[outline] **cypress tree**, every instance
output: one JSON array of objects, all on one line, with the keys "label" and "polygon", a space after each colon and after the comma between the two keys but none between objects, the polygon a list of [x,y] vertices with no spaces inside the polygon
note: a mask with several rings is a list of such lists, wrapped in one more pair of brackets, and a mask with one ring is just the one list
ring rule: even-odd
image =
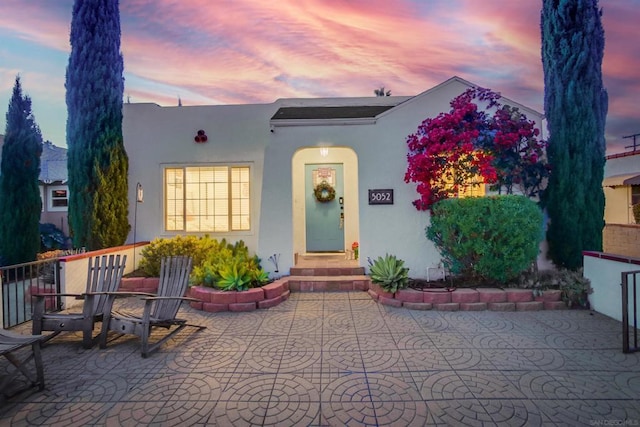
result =
[{"label": "cypress tree", "polygon": [[604,196],[602,185],[605,156],[605,144],[604,131],[608,100],[607,93],[603,86],[601,70],[604,50],[604,32],[597,0],[544,0],[541,16],[542,56],[545,88],[544,103],[550,137],[547,152],[552,172],[543,200],[550,219],[547,235],[550,259],[558,266],[575,269],[582,266],[582,250],[602,250],[602,230],[604,226]]},{"label": "cypress tree", "polygon": [[6,128],[0,168],[0,249],[4,265],[11,265],[35,260],[40,247],[39,223],[42,205],[39,188],[40,158],[42,151],[42,137],[32,112],[30,97],[23,95],[20,78],[16,77],[14,88],[6,116]]},{"label": "cypress tree", "polygon": [[127,189],[128,160],[124,147],[122,135],[122,109],[124,84],[122,55],[120,51],[120,21],[118,0],[74,0],[70,37],[71,51],[66,76],[66,99],[68,111],[67,130],[69,190],[69,220],[74,245],[92,250],[124,244],[129,231]]}]

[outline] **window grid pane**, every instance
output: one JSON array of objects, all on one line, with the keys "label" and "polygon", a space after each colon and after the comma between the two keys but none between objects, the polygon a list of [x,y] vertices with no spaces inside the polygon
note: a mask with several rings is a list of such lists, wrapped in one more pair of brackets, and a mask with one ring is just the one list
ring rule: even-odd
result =
[{"label": "window grid pane", "polygon": [[232,230],[250,230],[250,210],[249,212],[250,202],[249,173],[249,167],[233,167],[231,172],[232,176],[232,225],[231,223]]},{"label": "window grid pane", "polygon": [[165,174],[165,181],[166,215],[165,224],[168,231],[185,230],[191,232],[227,232],[231,230],[250,230],[250,214],[249,167],[237,167],[218,166],[214,167],[201,167],[167,168]]},{"label": "window grid pane", "polygon": [[165,228],[169,231],[179,231],[184,230],[184,206],[183,195],[184,191],[183,187],[184,183],[184,174],[183,169],[173,168],[165,170],[165,182],[166,188],[165,192],[166,202]]}]

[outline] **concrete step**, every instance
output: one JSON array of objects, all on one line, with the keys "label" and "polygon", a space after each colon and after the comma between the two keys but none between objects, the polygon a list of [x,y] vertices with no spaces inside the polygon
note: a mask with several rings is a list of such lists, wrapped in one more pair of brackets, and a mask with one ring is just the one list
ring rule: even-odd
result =
[{"label": "concrete step", "polygon": [[350,274],[346,275],[324,275],[320,276],[300,275],[293,275],[288,277],[289,288],[291,291],[310,292],[341,291],[368,291],[370,284],[370,278],[363,274]]},{"label": "concrete step", "polygon": [[291,276],[361,276],[365,274],[365,270],[364,267],[355,267],[341,266],[339,267],[291,267],[290,272]]}]

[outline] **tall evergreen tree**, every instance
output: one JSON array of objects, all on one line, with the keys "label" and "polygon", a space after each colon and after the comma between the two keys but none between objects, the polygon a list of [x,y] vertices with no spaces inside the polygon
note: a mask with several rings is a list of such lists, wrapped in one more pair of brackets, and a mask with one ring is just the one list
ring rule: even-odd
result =
[{"label": "tall evergreen tree", "polygon": [[553,171],[543,200],[550,219],[547,235],[550,259],[558,266],[576,269],[582,265],[582,250],[602,250],[602,230],[604,226],[604,196],[602,185],[605,157],[605,143],[604,132],[608,101],[607,93],[603,86],[601,72],[604,49],[604,32],[597,0],[543,0],[541,19],[542,49],[545,89],[544,102],[549,131],[548,158]]},{"label": "tall evergreen tree", "polygon": [[124,147],[122,133],[122,112],[124,83],[123,72],[123,59],[120,50],[120,21],[118,0],[74,0],[70,37],[71,51],[66,76],[66,99],[68,111],[67,130],[69,185],[69,219],[74,245],[78,247],[83,246],[91,250],[124,244],[129,231],[127,190],[128,159]]},{"label": "tall evergreen tree", "polygon": [[31,99],[22,93],[20,78],[16,77],[14,88],[6,116],[6,128],[0,170],[0,252],[6,265],[16,264],[35,260],[40,247],[39,224],[42,204],[39,190],[40,156],[42,152],[42,136],[32,113]]}]

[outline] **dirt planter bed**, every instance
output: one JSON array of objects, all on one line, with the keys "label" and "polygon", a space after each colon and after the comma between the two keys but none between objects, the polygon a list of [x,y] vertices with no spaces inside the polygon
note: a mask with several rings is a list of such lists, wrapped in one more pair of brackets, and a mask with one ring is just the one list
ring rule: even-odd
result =
[{"label": "dirt planter bed", "polygon": [[541,295],[535,297],[532,290],[518,289],[480,288],[476,289],[468,288],[463,288],[452,290],[443,288],[437,289],[418,290],[410,288],[400,290],[394,293],[385,292],[379,285],[372,283],[368,291],[371,297],[382,304],[397,307],[403,307],[416,310],[465,311],[480,311],[484,310],[499,311],[533,311],[566,309],[566,305],[561,299],[561,292],[557,290],[544,291]]}]

